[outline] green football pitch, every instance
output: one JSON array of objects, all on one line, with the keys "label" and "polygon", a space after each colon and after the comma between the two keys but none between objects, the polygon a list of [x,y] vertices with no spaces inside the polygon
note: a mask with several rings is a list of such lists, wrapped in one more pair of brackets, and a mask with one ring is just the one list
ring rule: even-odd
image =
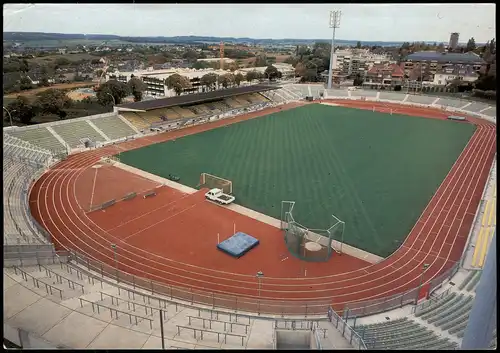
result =
[{"label": "green football pitch", "polygon": [[312,104],[197,134],[123,153],[119,156],[122,162],[163,177],[173,174],[180,177],[180,183],[193,187],[199,184],[201,173],[206,172],[232,181],[236,203],[276,218],[280,218],[281,200],[295,201],[294,219],[309,228],[322,229],[329,227],[332,213],[345,222],[344,241],[350,245],[384,257],[390,255],[407,235],[474,132],[476,126],[465,123],[387,114],[350,108]]}]

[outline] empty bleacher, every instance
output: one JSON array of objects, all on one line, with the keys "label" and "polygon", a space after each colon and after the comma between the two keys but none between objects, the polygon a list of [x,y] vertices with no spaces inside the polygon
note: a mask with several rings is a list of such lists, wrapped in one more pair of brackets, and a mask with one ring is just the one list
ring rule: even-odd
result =
[{"label": "empty bleacher", "polygon": [[351,91],[351,96],[354,97],[361,97],[374,98],[377,96],[378,92],[379,91],[373,90],[355,90]]},{"label": "empty bleacher", "polygon": [[16,161],[8,158],[4,158],[3,165],[3,187],[4,193],[3,197],[4,221],[4,245],[33,244],[39,244],[46,243],[46,240],[38,233],[30,220],[27,197],[27,192],[29,184],[38,169],[38,167],[27,164],[21,161]]},{"label": "empty bleacher", "polygon": [[197,115],[187,109],[182,108],[178,106],[174,106],[174,107],[169,108],[180,116],[180,118],[193,118]]},{"label": "empty bleacher", "polygon": [[447,338],[442,338],[432,331],[414,321],[407,318],[392,320],[385,322],[367,325],[360,325],[355,328],[359,335],[363,338],[368,349],[382,349],[386,350],[399,349],[409,349],[413,350],[424,349],[434,349],[438,350],[449,349],[455,349],[459,345]]},{"label": "empty bleacher", "polygon": [[10,156],[14,158],[26,161],[33,162],[34,164],[43,165],[50,160],[52,156],[52,152],[48,150],[43,149],[28,142],[9,135],[4,133],[4,155]]},{"label": "empty bleacher", "polygon": [[107,116],[109,117],[104,117],[92,120],[93,124],[112,140],[123,138],[129,136],[135,135],[136,133],[131,127],[124,122],[117,116]]},{"label": "empty bleacher", "polygon": [[150,126],[142,117],[135,112],[131,112],[123,111],[119,113],[121,114],[120,115],[127,120],[140,131],[142,131],[146,129]]},{"label": "empty bleacher", "polygon": [[326,92],[327,97],[330,98],[338,98],[336,97],[345,98],[343,97],[347,98],[348,96],[349,91],[345,90],[335,89],[327,89]]},{"label": "empty bleacher", "polygon": [[[463,337],[470,312],[473,304],[474,298],[473,296],[455,292],[451,292],[428,306],[421,309],[417,308],[415,316],[420,318],[450,334],[456,335],[459,338]],[[472,289],[471,284],[474,282],[468,282],[465,288]]]},{"label": "empty bleacher", "polygon": [[244,106],[245,105],[241,103],[237,100],[232,98],[226,98],[225,101],[227,104],[231,106],[231,108],[236,109],[240,108]]},{"label": "empty bleacher", "polygon": [[[436,104],[445,107],[459,108],[464,106],[464,105],[468,103],[468,101],[456,99],[451,99],[440,97]],[[437,97],[434,98],[434,99],[435,100]]]},{"label": "empty bleacher", "polygon": [[473,102],[473,103],[464,108],[463,110],[475,113],[479,113],[482,110],[488,107],[488,105],[484,103],[478,102]]},{"label": "empty bleacher", "polygon": [[99,134],[88,122],[84,120],[78,121],[71,121],[65,124],[60,124],[51,127],[70,147],[75,147],[82,144],[81,139],[86,138],[90,139],[94,142],[103,142],[107,140]]},{"label": "empty bleacher", "polygon": [[323,85],[310,85],[311,91],[312,96],[316,99],[320,98],[320,92],[321,94],[324,90],[325,89]]},{"label": "empty bleacher", "polygon": [[[431,105],[438,97],[429,96],[423,95],[419,95],[409,94],[407,99],[406,102],[407,103],[415,103],[420,104]],[[441,104],[439,102],[439,100],[437,104]]]},{"label": "empty bleacher", "polygon": [[31,143],[32,144],[51,151],[53,152],[66,151],[66,147],[45,127],[38,127],[36,128],[30,128],[28,129],[24,128],[16,130],[14,129],[8,130],[8,134]]},{"label": "empty bleacher", "polygon": [[406,93],[397,93],[381,91],[379,97],[380,100],[384,100],[395,101],[401,102],[406,97]]},{"label": "empty bleacher", "polygon": [[496,118],[496,107],[491,107],[491,108],[486,110],[483,112],[481,113],[483,114],[487,115],[487,116]]}]

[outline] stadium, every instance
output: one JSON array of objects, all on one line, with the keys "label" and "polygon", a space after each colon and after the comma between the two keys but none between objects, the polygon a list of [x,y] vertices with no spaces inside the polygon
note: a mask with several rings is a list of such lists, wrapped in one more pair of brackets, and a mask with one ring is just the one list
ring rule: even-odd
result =
[{"label": "stadium", "polygon": [[[114,106],[113,113],[27,127],[4,128],[4,311],[5,338],[24,347],[218,349],[246,348],[359,349],[458,349],[465,335],[478,291],[492,285],[496,256],[496,107],[473,101],[391,92],[327,89],[320,85],[257,85]],[[222,244],[240,234],[258,240],[234,256],[220,250]],[[235,203],[225,206],[205,200],[205,193],[215,186],[236,197]],[[496,327],[489,347],[496,348]]]}]

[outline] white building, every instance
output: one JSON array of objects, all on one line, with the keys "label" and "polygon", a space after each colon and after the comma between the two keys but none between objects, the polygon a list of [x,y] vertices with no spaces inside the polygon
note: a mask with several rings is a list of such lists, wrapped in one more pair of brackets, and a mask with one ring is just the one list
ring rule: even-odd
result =
[{"label": "white building", "polygon": [[[161,97],[170,97],[176,95],[175,91],[169,90],[165,83],[165,79],[174,74],[178,74],[187,77],[191,82],[193,87],[192,91],[197,92],[203,89],[200,83],[201,77],[209,73],[214,73],[220,75],[231,73],[231,71],[227,70],[202,69],[198,70],[194,69],[176,69],[176,68],[160,70],[153,70],[151,67],[146,70],[130,72],[123,72],[117,71],[106,73],[106,81],[112,80],[116,80],[120,82],[127,83],[133,77],[139,78],[148,86],[144,92],[146,96]],[[283,79],[295,76],[295,70],[291,64],[273,64],[282,74]],[[264,73],[267,67],[257,67],[253,68],[245,68],[234,71],[233,74],[240,73],[245,76],[250,71],[256,71]],[[241,84],[247,84],[245,82]]]}]

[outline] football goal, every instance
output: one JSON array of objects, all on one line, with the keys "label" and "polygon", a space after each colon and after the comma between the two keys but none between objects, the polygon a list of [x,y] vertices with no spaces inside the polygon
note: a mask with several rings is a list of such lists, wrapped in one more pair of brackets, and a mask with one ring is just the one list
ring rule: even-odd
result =
[{"label": "football goal", "polygon": [[198,186],[200,188],[210,188],[208,189],[217,188],[223,190],[224,193],[229,194],[233,194],[233,188],[232,181],[207,173],[201,173],[200,178],[200,182]]}]

